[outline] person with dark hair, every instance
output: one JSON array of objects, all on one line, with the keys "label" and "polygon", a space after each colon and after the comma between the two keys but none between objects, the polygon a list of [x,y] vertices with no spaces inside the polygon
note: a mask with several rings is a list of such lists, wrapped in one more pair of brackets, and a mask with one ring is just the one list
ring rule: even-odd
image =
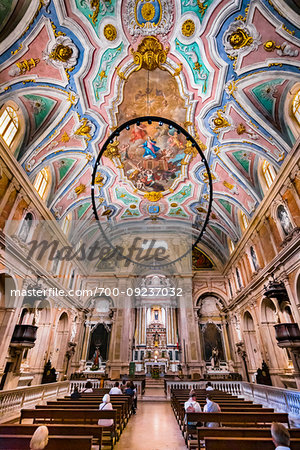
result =
[{"label": "person with dark hair", "polygon": [[114,387],[111,388],[109,392],[110,395],[118,395],[122,394],[122,392],[120,388],[119,387],[119,382],[117,382],[119,381],[115,382]]},{"label": "person with dark hair", "polygon": [[132,380],[130,383],[128,380],[127,385],[127,386],[125,390],[125,394],[130,396],[132,399],[132,413],[135,414],[136,414],[134,400],[134,394],[135,396],[134,390],[134,386]]},{"label": "person with dark hair", "polygon": [[81,392],[86,393],[92,393],[93,391],[93,386],[91,381],[87,381],[85,387],[85,389]]},{"label": "person with dark hair", "polygon": [[123,379],[120,387],[121,390],[124,394],[126,387],[126,379]]},{"label": "person with dark hair", "polygon": [[271,434],[273,442],[276,448],[276,450],[290,450],[290,435],[288,431],[285,426],[280,423],[274,422],[273,422],[271,426]]},{"label": "person with dark hair", "polygon": [[[211,394],[207,394],[206,397],[206,403],[204,406],[204,412],[221,412],[221,409],[219,405],[215,402],[214,402]],[[220,426],[219,423],[215,422],[209,422],[204,425],[207,427],[218,427]]]},{"label": "person with dark hair", "polygon": [[210,391],[214,390],[214,389],[210,381],[208,383],[207,381],[206,387],[206,391]]},{"label": "person with dark hair", "polygon": [[74,400],[81,398],[81,395],[78,389],[78,386],[76,386],[75,385],[74,390],[71,395],[71,397],[70,395],[71,399],[76,399]]}]

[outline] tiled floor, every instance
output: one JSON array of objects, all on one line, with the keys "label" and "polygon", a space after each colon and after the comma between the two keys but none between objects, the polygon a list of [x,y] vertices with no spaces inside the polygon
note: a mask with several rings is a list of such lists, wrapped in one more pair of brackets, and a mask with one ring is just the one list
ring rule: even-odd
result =
[{"label": "tiled floor", "polygon": [[179,450],[186,450],[185,443],[171,408],[170,402],[141,402],[138,403],[138,407],[136,415],[131,417],[119,441],[114,448],[114,450],[162,450],[166,449]]}]

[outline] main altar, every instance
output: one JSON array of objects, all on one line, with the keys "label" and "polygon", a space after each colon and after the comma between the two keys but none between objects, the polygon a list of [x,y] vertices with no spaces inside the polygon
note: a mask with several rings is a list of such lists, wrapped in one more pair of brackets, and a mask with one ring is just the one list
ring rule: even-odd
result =
[{"label": "main altar", "polygon": [[[136,323],[133,356],[137,373],[144,373],[155,377],[177,372],[179,361],[179,354],[176,303],[174,299],[166,298],[156,299],[154,304],[153,299],[145,298],[141,298],[136,309]],[[165,276],[159,275],[149,277],[145,277],[144,282],[145,286],[167,286],[169,281]]]}]

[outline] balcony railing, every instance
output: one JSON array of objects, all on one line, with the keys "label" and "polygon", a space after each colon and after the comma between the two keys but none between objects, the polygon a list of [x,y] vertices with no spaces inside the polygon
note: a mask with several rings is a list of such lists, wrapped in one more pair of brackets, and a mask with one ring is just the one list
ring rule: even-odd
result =
[{"label": "balcony railing", "polygon": [[10,345],[14,347],[19,347],[30,348],[34,346],[38,327],[37,326],[29,325],[16,325],[12,336],[11,343]]}]

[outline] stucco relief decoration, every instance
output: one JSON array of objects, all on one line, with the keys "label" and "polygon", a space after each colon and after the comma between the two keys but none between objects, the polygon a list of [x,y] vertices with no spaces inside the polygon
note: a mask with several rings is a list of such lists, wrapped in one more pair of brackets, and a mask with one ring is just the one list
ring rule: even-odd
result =
[{"label": "stucco relief decoration", "polygon": [[99,14],[102,16],[107,15],[105,14],[114,12],[114,7],[111,3],[110,1],[102,0],[81,0],[81,5],[90,9],[93,13],[88,16],[91,18],[94,25],[96,24]]},{"label": "stucco relief decoration", "polygon": [[40,61],[40,59],[36,58],[31,58],[29,59],[17,62],[9,71],[9,75],[13,77],[23,75],[25,74],[37,66],[37,65]]},{"label": "stucco relief decoration", "polygon": [[87,140],[85,141],[90,141],[92,138],[94,134],[95,130],[95,125],[90,121],[86,118],[81,118],[79,127],[74,130],[74,136],[80,136],[85,138]]},{"label": "stucco relief decoration", "polygon": [[173,21],[173,3],[169,0],[129,0],[127,4],[125,23],[130,34],[136,37],[142,35],[154,35],[159,34],[166,35],[171,29]]},{"label": "stucco relief decoration", "polygon": [[55,40],[50,42],[47,49],[44,53],[44,60],[49,63],[58,68],[62,67],[65,69],[71,69],[76,65],[79,54],[79,52],[76,46],[69,37],[59,35],[55,39]]},{"label": "stucco relief decoration", "polygon": [[283,42],[281,45],[277,45],[274,41],[270,40],[271,41],[266,41],[264,44],[264,50],[268,52],[272,52],[276,50],[277,55],[280,56],[287,56],[294,57],[298,56],[298,52],[299,53],[297,49],[293,49],[287,42]]},{"label": "stucco relief decoration", "polygon": [[185,21],[182,26],[182,33],[185,37],[189,37],[193,35],[195,31],[195,23],[190,19],[189,19]]},{"label": "stucco relief decoration", "polygon": [[228,131],[233,129],[234,125],[230,116],[226,115],[225,114],[223,110],[218,110],[210,117],[209,122],[210,126],[214,133],[219,134],[221,130],[222,131]]},{"label": "stucco relief decoration", "polygon": [[117,35],[117,31],[114,25],[110,24],[106,24],[103,30],[103,33],[106,39],[110,41],[114,41],[116,39]]},{"label": "stucco relief decoration", "polygon": [[237,20],[231,24],[223,36],[223,43],[226,53],[231,57],[237,57],[241,53],[248,53],[254,50],[258,49],[259,44],[261,44],[261,39],[260,35],[257,31],[253,24],[246,24],[241,20]]},{"label": "stucco relief decoration", "polygon": [[154,37],[151,37],[143,39],[136,52],[131,48],[131,52],[133,55],[134,63],[138,66],[134,71],[138,71],[143,68],[151,71],[157,68],[164,70],[162,66],[166,61],[168,52],[169,52],[169,47],[163,48],[162,44]]}]

